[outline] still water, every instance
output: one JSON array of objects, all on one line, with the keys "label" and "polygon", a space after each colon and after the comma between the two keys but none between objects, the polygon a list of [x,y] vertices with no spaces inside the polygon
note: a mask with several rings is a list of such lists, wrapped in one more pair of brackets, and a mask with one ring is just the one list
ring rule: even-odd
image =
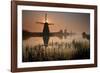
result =
[{"label": "still water", "polygon": [[36,62],[41,61],[48,61],[63,60],[69,60],[84,59],[89,59],[90,57],[90,41],[81,37],[83,36],[80,34],[76,34],[78,35],[68,36],[65,40],[65,38],[60,39],[59,37],[50,37],[48,44],[48,47],[42,46],[44,45],[43,40],[43,38],[41,37],[32,37],[26,40],[23,40],[23,51],[21,52],[23,52],[22,56],[23,54],[23,62],[31,62],[38,61]]},{"label": "still water", "polygon": [[[69,43],[73,41],[74,40],[81,41],[85,41],[89,43],[90,42],[86,39],[83,39],[81,34],[77,34],[79,35],[68,36],[65,40],[65,38],[60,39],[59,37],[50,37],[49,42],[50,43],[51,42],[55,43],[56,42],[60,43],[61,42],[68,42]],[[45,44],[43,42],[43,38],[41,37],[32,37],[26,40],[23,40],[23,47],[29,46],[32,47],[36,45],[43,44],[41,45]]]}]

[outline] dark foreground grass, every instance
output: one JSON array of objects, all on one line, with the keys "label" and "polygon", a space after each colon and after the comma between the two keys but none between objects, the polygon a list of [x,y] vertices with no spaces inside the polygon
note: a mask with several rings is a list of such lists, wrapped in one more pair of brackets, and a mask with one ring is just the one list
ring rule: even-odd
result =
[{"label": "dark foreground grass", "polygon": [[62,42],[60,43],[56,42],[54,43],[49,43],[48,47],[46,47],[42,45],[37,45],[33,47],[30,47],[28,46],[24,48],[23,49],[22,58],[23,56],[22,61],[25,62],[31,62],[46,61],[51,61],[66,60],[77,60],[86,59],[90,59],[90,47],[89,43],[85,42],[77,41],[74,40],[70,43],[65,42],[67,43]]}]

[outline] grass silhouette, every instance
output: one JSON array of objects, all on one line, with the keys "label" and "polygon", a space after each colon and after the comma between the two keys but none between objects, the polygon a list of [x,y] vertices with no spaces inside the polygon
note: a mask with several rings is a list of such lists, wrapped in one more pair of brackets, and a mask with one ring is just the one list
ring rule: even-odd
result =
[{"label": "grass silhouette", "polygon": [[41,44],[37,45],[33,47],[28,46],[24,48],[23,47],[22,58],[23,56],[22,61],[25,62],[33,62],[37,61],[35,62],[42,61],[51,61],[66,60],[75,60],[86,59],[90,59],[90,44],[87,42],[73,40],[71,43],[65,42],[57,43],[59,42],[52,43],[52,42],[48,44],[48,47],[46,47]]}]

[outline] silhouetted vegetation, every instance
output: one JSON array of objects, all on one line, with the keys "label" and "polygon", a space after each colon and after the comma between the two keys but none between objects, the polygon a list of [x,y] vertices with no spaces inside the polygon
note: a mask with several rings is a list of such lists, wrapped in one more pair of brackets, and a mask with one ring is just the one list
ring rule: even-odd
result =
[{"label": "silhouetted vegetation", "polygon": [[63,42],[60,43],[56,42],[54,43],[52,42],[48,44],[48,47],[46,47],[41,44],[42,45],[37,45],[33,47],[28,46],[24,48],[23,49],[23,56],[22,54],[23,58],[23,62],[27,62],[40,61],[48,61],[63,60],[75,60],[79,59],[77,60],[82,59],[89,59],[90,57],[90,44],[87,42],[77,41],[73,40],[71,43],[65,42],[67,43]]}]

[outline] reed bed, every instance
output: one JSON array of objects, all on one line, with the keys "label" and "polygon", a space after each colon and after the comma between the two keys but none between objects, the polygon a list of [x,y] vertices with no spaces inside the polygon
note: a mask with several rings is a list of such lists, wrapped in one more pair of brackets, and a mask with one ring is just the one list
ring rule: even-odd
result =
[{"label": "reed bed", "polygon": [[22,58],[23,56],[22,61],[25,62],[31,62],[46,61],[51,61],[66,60],[75,60],[86,59],[90,59],[90,43],[86,42],[73,40],[73,41],[69,43],[67,42],[62,42],[60,43],[56,42],[52,43],[52,42],[48,44],[48,47],[46,47],[42,44],[37,45],[33,47],[27,46],[22,49],[23,50],[22,53]]}]

